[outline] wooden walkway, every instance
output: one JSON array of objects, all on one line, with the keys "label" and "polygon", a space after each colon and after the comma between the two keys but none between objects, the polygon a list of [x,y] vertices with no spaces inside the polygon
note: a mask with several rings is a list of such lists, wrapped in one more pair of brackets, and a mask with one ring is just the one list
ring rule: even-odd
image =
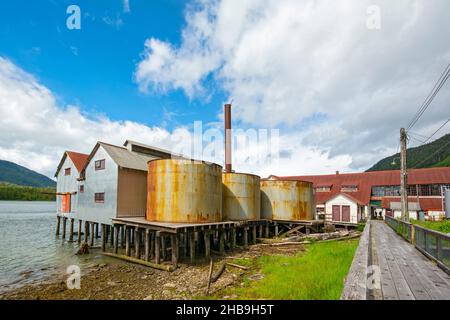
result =
[{"label": "wooden walkway", "polygon": [[412,245],[399,236],[387,225],[382,221],[370,221],[365,229],[347,279],[343,294],[341,298],[345,300],[366,300],[370,299],[397,300],[450,300],[450,276],[443,271],[431,261],[422,254]]}]

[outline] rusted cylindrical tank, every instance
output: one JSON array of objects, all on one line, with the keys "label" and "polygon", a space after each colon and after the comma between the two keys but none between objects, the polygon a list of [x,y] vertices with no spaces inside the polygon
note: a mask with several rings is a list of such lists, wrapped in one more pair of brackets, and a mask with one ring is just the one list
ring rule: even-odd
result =
[{"label": "rusted cylindrical tank", "polygon": [[313,220],[315,211],[315,202],[313,184],[309,182],[300,181],[280,180],[263,180],[261,183],[261,218],[266,219],[291,221],[306,220]]},{"label": "rusted cylindrical tank", "polygon": [[234,173],[222,173],[223,193],[223,217],[225,221],[258,220],[260,219],[260,177],[252,174]]},{"label": "rusted cylindrical tank", "polygon": [[199,161],[180,159],[159,159],[148,161],[148,168],[147,191],[147,220],[153,221],[164,222],[196,223],[217,222],[222,221],[222,167],[216,164]]}]

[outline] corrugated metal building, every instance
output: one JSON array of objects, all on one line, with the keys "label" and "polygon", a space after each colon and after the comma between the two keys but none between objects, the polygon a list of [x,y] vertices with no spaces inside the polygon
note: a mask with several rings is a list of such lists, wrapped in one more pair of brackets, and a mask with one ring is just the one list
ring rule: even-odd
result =
[{"label": "corrugated metal building", "polygon": [[69,217],[75,214],[77,210],[78,196],[78,178],[80,173],[86,162],[89,155],[71,151],[65,151],[58,165],[55,175],[57,182],[57,193],[56,197],[57,205],[57,213],[63,213]]},{"label": "corrugated metal building", "polygon": [[[86,156],[83,166],[78,170],[79,174],[76,179],[71,181],[70,187],[77,195],[75,205],[78,209],[69,216],[73,218],[96,223],[111,224],[111,219],[118,217],[146,217],[146,200],[147,162],[154,159],[171,158],[172,154],[168,151],[129,140],[127,140],[122,147],[98,141],[90,154]],[[59,188],[63,188],[65,181],[61,180]]]}]

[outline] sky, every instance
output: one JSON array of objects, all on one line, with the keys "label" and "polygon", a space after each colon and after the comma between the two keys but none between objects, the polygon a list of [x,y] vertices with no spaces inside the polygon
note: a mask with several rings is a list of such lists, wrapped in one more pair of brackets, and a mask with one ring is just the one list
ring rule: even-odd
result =
[{"label": "sky", "polygon": [[[257,139],[235,144],[234,170],[263,175],[293,175],[364,171],[382,158],[397,152],[400,127],[407,126],[450,60],[450,3],[445,0],[346,0],[338,1],[312,0],[185,1],[173,0],[100,0],[96,1],[19,0],[0,2],[0,159],[12,161],[52,177],[65,149],[88,154],[98,140],[121,145],[127,138],[171,150],[189,150],[194,140],[195,121],[201,121],[203,130],[222,130],[223,104],[233,101],[233,128],[259,134]],[[449,118],[450,89],[447,83],[412,131],[417,136],[429,136]],[[223,165],[222,140],[212,141],[206,132],[204,146],[218,145],[218,152],[200,156]],[[74,11],[66,11],[72,4],[79,8],[80,28],[70,29],[67,23]],[[272,150],[262,145],[264,129],[270,133]],[[445,126],[435,138],[449,132]],[[410,140],[410,146],[418,145],[418,141]]]}]

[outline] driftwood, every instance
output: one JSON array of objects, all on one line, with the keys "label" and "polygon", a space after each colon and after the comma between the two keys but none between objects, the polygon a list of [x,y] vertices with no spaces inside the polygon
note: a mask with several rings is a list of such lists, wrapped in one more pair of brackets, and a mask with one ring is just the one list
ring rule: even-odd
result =
[{"label": "driftwood", "polygon": [[139,259],[131,257],[124,255],[110,253],[106,252],[102,252],[101,254],[107,256],[120,259],[126,261],[133,263],[139,264],[153,268],[166,271],[172,272],[175,268],[171,265],[162,265],[149,262]]},{"label": "driftwood", "polygon": [[209,270],[208,279],[207,285],[206,294],[208,294],[210,289],[212,277],[213,267],[213,261],[214,260],[210,259],[210,266]]},{"label": "driftwood", "polygon": [[89,247],[88,243],[82,243],[78,251],[77,251],[76,255],[89,254]]},{"label": "driftwood", "polygon": [[236,268],[238,268],[244,270],[248,270],[249,268],[247,267],[232,263],[227,263],[225,264]]},{"label": "driftwood", "polygon": [[286,232],[279,235],[278,237],[280,238],[286,235],[288,235],[296,232],[300,234],[302,234],[302,233],[298,231],[306,226],[303,225],[300,225],[296,227],[291,229]]},{"label": "driftwood", "polygon": [[226,268],[226,264],[222,264],[219,270],[216,275],[212,276],[211,281],[213,283],[215,283],[220,277],[224,272]]}]

